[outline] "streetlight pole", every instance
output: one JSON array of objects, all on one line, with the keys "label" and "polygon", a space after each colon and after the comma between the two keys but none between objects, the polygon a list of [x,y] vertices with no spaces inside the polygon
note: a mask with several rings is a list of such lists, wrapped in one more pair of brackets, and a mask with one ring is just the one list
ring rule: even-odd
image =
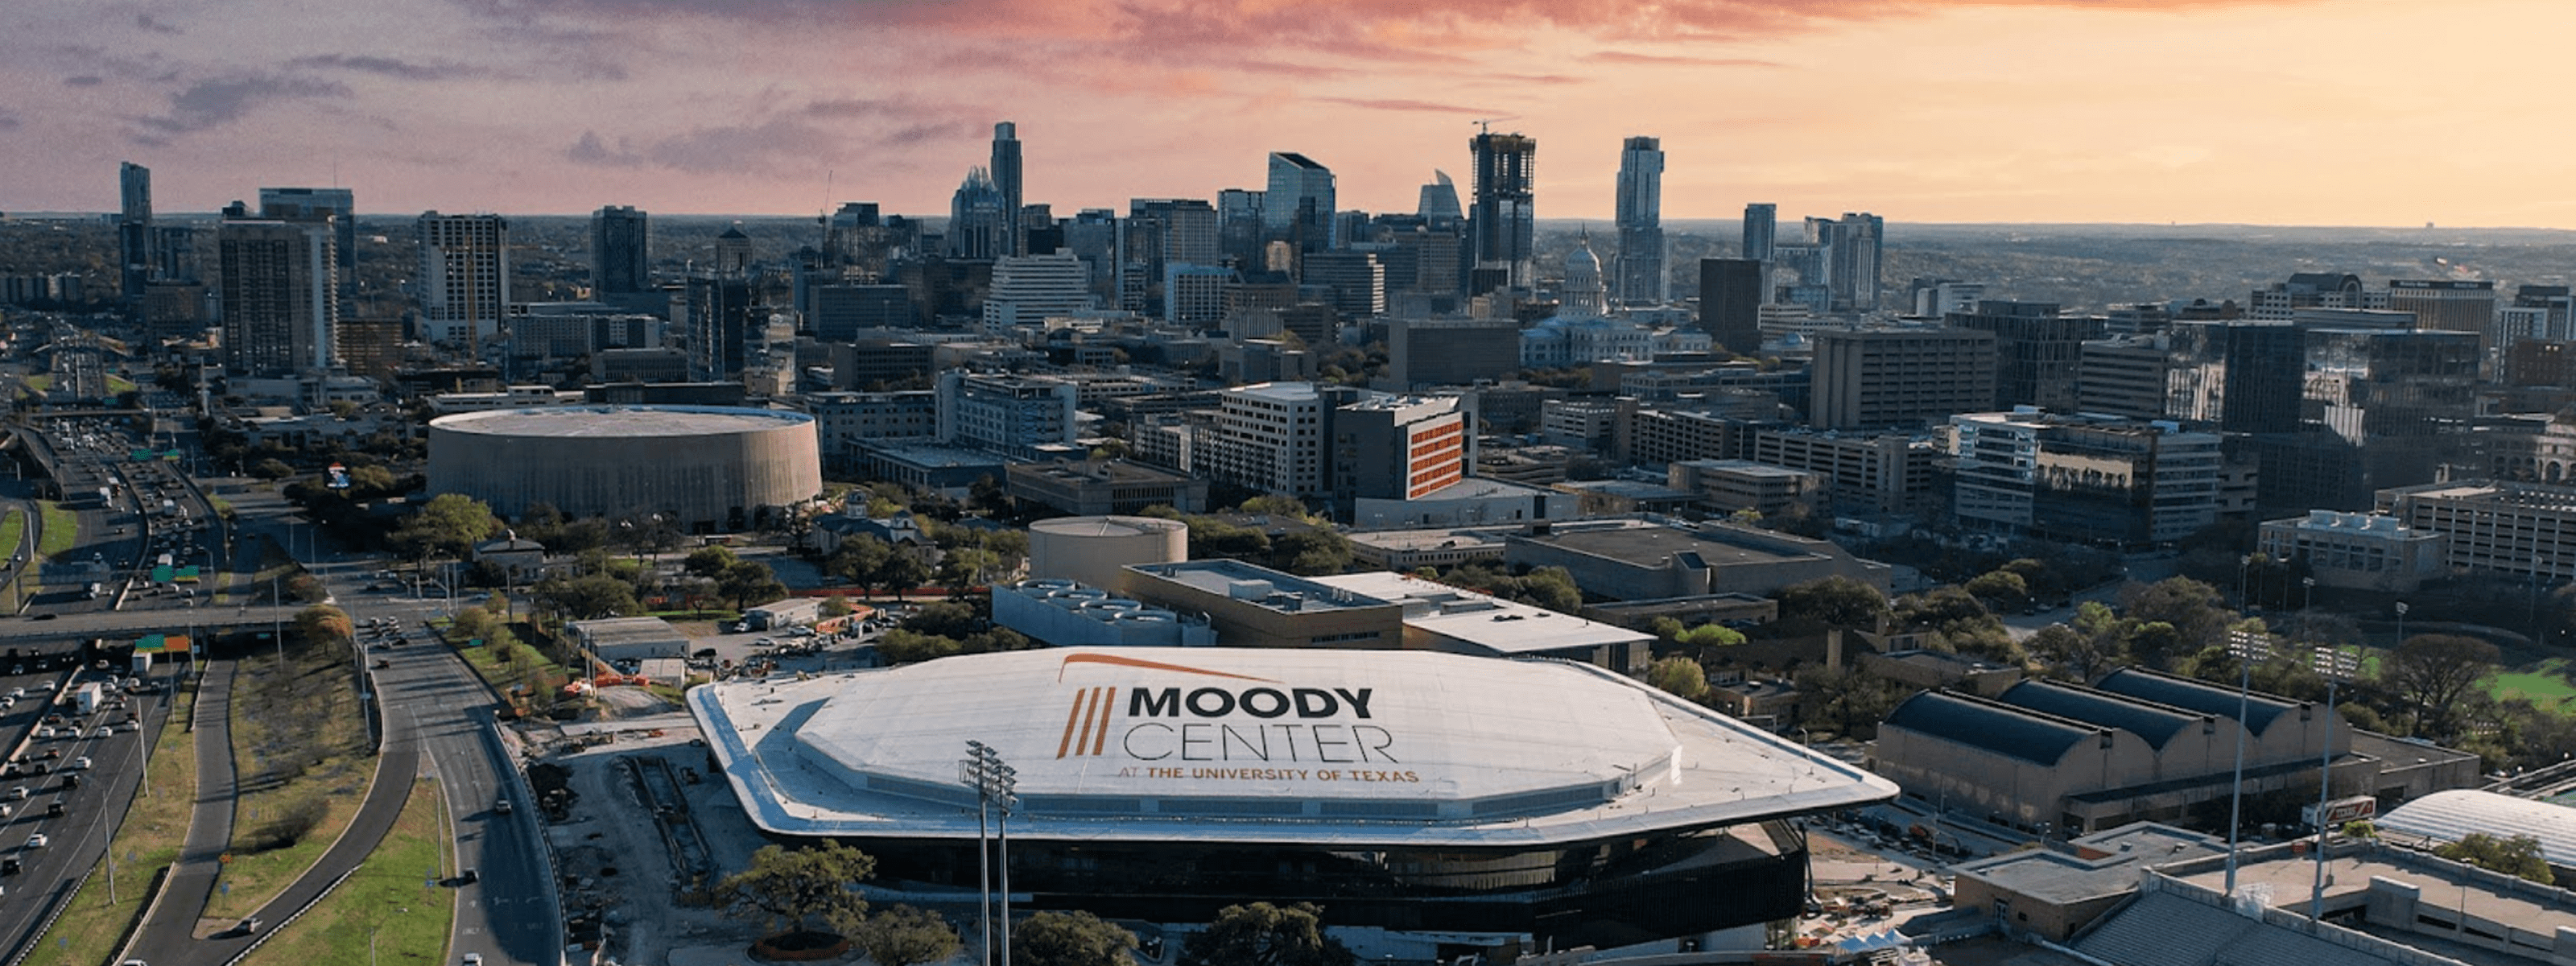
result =
[{"label": "streetlight pole", "polygon": [[2336,687],[2358,670],[2358,657],[2341,647],[2323,647],[2313,654],[2313,666],[2317,673],[2328,681],[2329,693],[2325,708],[2325,743],[2321,753],[2320,794],[2317,817],[2316,865],[2312,895],[2311,919],[2322,921],[2323,891],[2326,881],[2326,850],[2329,834],[2328,811],[2331,794],[2332,735],[2335,718],[2339,715],[2335,702]]},{"label": "streetlight pole", "polygon": [[2240,612],[2244,611],[2250,604],[2249,574],[2253,556],[2249,554],[2240,556],[2239,608]]},{"label": "streetlight pole", "polygon": [[[1015,802],[1015,770],[1003,761],[997,750],[979,741],[968,740],[969,757],[960,761],[960,780],[977,790],[979,822],[979,880],[988,883],[992,866],[984,851],[985,816],[998,806],[1001,895],[999,899],[999,949],[1003,966],[1008,966],[1010,959],[1010,934],[1007,835],[1007,821]],[[989,884],[984,887],[984,925],[985,959],[989,966],[994,952],[993,897]]]},{"label": "streetlight pole", "polygon": [[2401,601],[2394,604],[2394,610],[2396,615],[2397,637],[2396,645],[2402,646],[2405,640],[2405,620],[2409,610],[2409,605],[2405,602]]},{"label": "streetlight pole", "polygon": [[2237,718],[2238,730],[2228,836],[2229,840],[2225,874],[2225,893],[2232,899],[2236,890],[2239,857],[2238,842],[2241,826],[2244,762],[2247,738],[2247,721],[2250,704],[2250,672],[2253,664],[2269,658],[2270,644],[2266,632],[2240,629],[2230,632],[2229,651],[2240,661],[2240,712]]}]

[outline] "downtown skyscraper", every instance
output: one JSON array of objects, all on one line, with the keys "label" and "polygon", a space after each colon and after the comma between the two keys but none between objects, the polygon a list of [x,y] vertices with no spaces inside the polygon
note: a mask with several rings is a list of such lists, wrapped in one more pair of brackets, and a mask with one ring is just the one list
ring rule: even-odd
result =
[{"label": "downtown skyscraper", "polygon": [[421,268],[416,284],[421,305],[417,336],[426,342],[473,345],[496,334],[510,298],[507,222],[493,214],[445,215],[430,210],[419,217],[417,227]]},{"label": "downtown skyscraper", "polygon": [[1016,123],[1006,121],[995,124],[990,157],[989,172],[995,188],[999,193],[1003,214],[1002,236],[997,247],[996,257],[1029,254],[1021,213],[1025,203],[1024,194],[1022,144],[1016,137]]},{"label": "downtown skyscraper", "polygon": [[334,281],[334,223],[327,217],[320,221],[235,218],[226,220],[216,230],[225,364],[236,373],[268,377],[328,372],[336,365],[340,295]]},{"label": "downtown skyscraper", "polygon": [[1660,219],[1661,181],[1666,162],[1657,137],[1635,136],[1624,140],[1618,172],[1615,215],[1619,246],[1611,276],[1612,295],[1622,304],[1653,305],[1668,301],[1669,279],[1665,241]]},{"label": "downtown skyscraper", "polygon": [[260,218],[309,225],[330,226],[331,241],[329,253],[341,315],[355,313],[356,274],[353,270],[356,230],[353,192],[346,188],[263,187],[259,190]]},{"label": "downtown skyscraper", "polygon": [[154,257],[150,169],[126,161],[120,165],[120,213],[117,229],[120,263],[120,293],[128,299],[140,299],[156,261]]},{"label": "downtown skyscraper", "polygon": [[1503,288],[1527,289],[1535,282],[1534,215],[1535,139],[1524,135],[1483,132],[1471,140],[1473,205],[1470,215],[1472,260],[1470,294],[1482,294]]},{"label": "downtown skyscraper", "polygon": [[651,285],[648,213],[629,206],[604,206],[594,212],[591,222],[592,285],[595,298],[632,295],[647,291]]},{"label": "downtown skyscraper", "polygon": [[1262,200],[1264,227],[1271,240],[1289,241],[1300,252],[1322,251],[1340,247],[1340,240],[1335,237],[1336,192],[1333,173],[1320,163],[1295,152],[1272,152],[1267,159],[1267,189]]}]

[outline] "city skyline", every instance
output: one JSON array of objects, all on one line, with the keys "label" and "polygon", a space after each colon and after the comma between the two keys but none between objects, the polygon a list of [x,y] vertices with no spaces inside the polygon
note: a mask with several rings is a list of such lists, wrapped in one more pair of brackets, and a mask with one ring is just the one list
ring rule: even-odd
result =
[{"label": "city skyline", "polygon": [[[1324,6],[900,3],[571,0],[546,5],[353,3],[306,11],[278,0],[115,7],[43,0],[13,10],[0,70],[17,96],[0,102],[0,166],[14,173],[0,210],[114,211],[118,161],[153,167],[158,210],[199,214],[274,184],[352,187],[370,214],[432,209],[575,215],[614,203],[674,214],[813,214],[847,200],[879,201],[887,211],[937,214],[967,169],[992,160],[994,123],[1015,122],[1025,151],[1024,198],[1064,214],[1141,197],[1214,198],[1221,188],[1260,188],[1270,152],[1297,152],[1333,170],[1344,207],[1408,211],[1433,169],[1464,170],[1477,118],[1548,147],[1534,205],[1539,218],[1610,221],[1622,138],[1656,136],[1667,153],[1665,218],[1727,218],[1757,199],[1794,211],[1874,210],[1895,221],[2576,226],[2576,203],[2552,191],[2569,173],[2562,151],[2511,149],[2516,131],[2552,114],[2548,25],[2569,15],[2546,0],[2470,0],[2438,7],[2358,2],[1947,2],[1884,6],[1787,0],[1659,5],[1647,13],[1551,2],[1476,8],[1341,0]],[[2405,70],[2349,52],[2403,46]]]}]

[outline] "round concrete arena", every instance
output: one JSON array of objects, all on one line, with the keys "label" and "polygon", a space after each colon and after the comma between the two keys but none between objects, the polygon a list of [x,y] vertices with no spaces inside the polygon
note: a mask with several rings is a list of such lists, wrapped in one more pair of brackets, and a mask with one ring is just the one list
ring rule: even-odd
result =
[{"label": "round concrete arena", "polygon": [[764,512],[813,499],[822,491],[815,421],[800,413],[742,408],[675,406],[583,406],[454,414],[432,420],[429,433],[428,488],[432,494],[460,493],[484,501],[500,516],[513,519],[538,503],[548,504],[570,516],[636,520],[657,513],[680,529],[703,532],[745,529],[758,524]]}]

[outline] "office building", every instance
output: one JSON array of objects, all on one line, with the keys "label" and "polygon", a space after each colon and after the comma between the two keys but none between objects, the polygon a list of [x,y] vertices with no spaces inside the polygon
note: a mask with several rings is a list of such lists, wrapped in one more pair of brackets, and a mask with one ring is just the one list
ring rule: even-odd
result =
[{"label": "office building", "polygon": [[1456,226],[1464,223],[1465,216],[1453,179],[1443,171],[1435,170],[1433,181],[1422,185],[1419,191],[1417,214],[1425,224],[1436,229]]},{"label": "office building", "polygon": [[152,276],[152,268],[157,262],[153,247],[153,216],[149,168],[129,162],[120,164],[120,210],[117,228],[122,296],[128,299],[141,299]]},{"label": "office building", "polygon": [[2076,410],[2143,420],[2165,419],[2170,373],[2173,368],[2168,339],[2160,335],[2142,335],[2082,342],[2076,377]]},{"label": "office building", "polygon": [[1758,352],[1761,344],[1760,315],[1766,284],[1764,266],[1760,260],[1748,259],[1702,259],[1699,268],[1699,325],[1717,344],[1735,355],[1748,356]]},{"label": "office building", "polygon": [[1288,241],[1299,252],[1317,252],[1341,247],[1346,241],[1336,236],[1336,200],[1334,176],[1329,169],[1298,152],[1271,152],[1267,159],[1267,188],[1262,200],[1262,217],[1267,241]]},{"label": "office building", "polygon": [[1473,459],[1472,424],[1454,396],[1371,396],[1337,405],[1329,415],[1330,486],[1338,506],[1358,500],[1410,501],[1422,499],[1464,479]]},{"label": "office building", "polygon": [[1634,519],[1564,521],[1506,536],[1505,562],[1512,567],[1564,566],[1586,595],[1620,601],[1641,601],[1735,593],[1771,596],[1792,585],[1833,576],[1845,576],[1885,591],[1893,574],[1890,566],[1858,558],[1833,543],[1728,523],[1666,524]]},{"label": "office building", "polygon": [[[353,262],[356,245],[356,219],[352,190],[344,188],[263,187],[259,190],[260,218],[299,224],[326,225],[331,228],[329,258],[335,278],[335,296],[340,314],[345,315],[355,312],[356,278]],[[176,277],[176,273],[166,268],[160,274],[164,277]],[[170,246],[165,243],[161,246],[166,253]]]},{"label": "office building", "polygon": [[1534,185],[1535,181],[1535,139],[1524,135],[1484,132],[1471,139],[1474,205],[1470,218],[1474,280],[1467,294],[1479,295],[1503,288],[1526,291],[1535,283]]},{"label": "office building", "polygon": [[1300,277],[1304,286],[1321,289],[1330,304],[1345,320],[1366,320],[1385,313],[1387,306],[1387,271],[1376,253],[1356,251],[1319,252],[1302,255]]},{"label": "office building", "polygon": [[1219,190],[1216,204],[1219,226],[1219,247],[1222,258],[1240,268],[1258,268],[1263,262],[1263,250],[1267,240],[1264,224],[1267,197],[1264,191],[1229,188]]},{"label": "office building", "polygon": [[1127,461],[1094,459],[1011,464],[1007,469],[1006,492],[1014,500],[1084,516],[1137,513],[1160,505],[1186,514],[1207,512],[1209,482],[1205,479],[1166,471]]},{"label": "office building", "polygon": [[2444,571],[2534,580],[2549,586],[2576,580],[2576,485],[2472,479],[2428,483],[2384,489],[2375,494],[2376,511],[2405,530],[2443,535]]},{"label": "office building", "polygon": [[1630,137],[1624,140],[1617,178],[1615,215],[1620,247],[1611,274],[1617,299],[1624,304],[1658,305],[1670,300],[1665,239],[1661,222],[1661,184],[1666,160],[1657,137]]},{"label": "office building", "polygon": [[1240,278],[1234,268],[1174,262],[1167,264],[1163,278],[1163,320],[1170,324],[1195,328],[1212,328],[1225,321],[1227,294]]},{"label": "office building", "polygon": [[692,378],[701,381],[732,381],[741,375],[749,357],[748,344],[759,335],[758,321],[763,317],[756,288],[745,278],[700,274],[688,278],[683,285],[683,305],[686,319],[685,346],[689,354]]},{"label": "office building", "polygon": [[417,335],[426,342],[474,345],[497,334],[499,322],[511,300],[507,221],[495,214],[445,215],[429,210],[416,220],[421,266],[415,285],[420,304]]},{"label": "office building", "polygon": [[972,260],[990,260],[1007,253],[1005,246],[1017,221],[1017,210],[1009,204],[987,168],[978,166],[971,169],[951,199],[950,219],[945,230],[945,253],[953,258]]},{"label": "office building", "polygon": [[2263,522],[2258,527],[2257,551],[2272,560],[2289,562],[2314,579],[2320,587],[2381,593],[2412,593],[2451,574],[2447,556],[2449,535],[2410,527],[2395,516],[2314,509],[2304,516]]},{"label": "office building", "polygon": [[1865,213],[1845,213],[1838,221],[1809,218],[1810,238],[1824,248],[1831,262],[1829,283],[1832,311],[1863,313],[1876,311],[1880,303],[1881,279],[1881,253],[1885,230],[1884,219]]},{"label": "office building", "polygon": [[1974,312],[1987,288],[1983,283],[1967,282],[1949,279],[1915,278],[1909,284],[1911,314],[1917,318],[1938,319],[1950,314]]},{"label": "office building", "polygon": [[1034,254],[1026,243],[1021,218],[1024,203],[1022,145],[1016,137],[1016,124],[1008,121],[995,124],[990,153],[989,172],[1004,217],[1001,228],[1002,236],[995,250],[995,257]]},{"label": "office building", "polygon": [[1089,289],[1087,268],[1071,251],[1060,250],[1050,253],[996,258],[991,283],[983,305],[983,323],[991,330],[1043,323],[1047,318],[1074,315],[1094,308]]},{"label": "office building", "polygon": [[2062,316],[2056,303],[1984,300],[1974,312],[1945,316],[1944,323],[1953,328],[1990,332],[1997,336],[1996,407],[2033,406],[2054,411],[2069,411],[2075,408],[2077,382],[2083,342],[2103,336],[2103,320],[2098,317]]},{"label": "office building", "polygon": [[938,393],[927,390],[887,392],[830,392],[808,393],[801,397],[805,409],[815,420],[821,456],[828,466],[843,466],[855,459],[865,442],[877,440],[933,440],[937,436]]},{"label": "office building", "polygon": [[[2303,409],[2311,421],[2310,428],[2328,432],[2359,448],[2396,439],[2427,439],[2444,426],[2459,423],[2474,412],[2480,362],[2479,333],[2444,330],[2393,331],[2389,330],[2317,329],[2305,333],[2305,377]],[[2388,480],[2378,485],[2391,486],[2425,480]]]},{"label": "office building", "polygon": [[2172,423],[2144,423],[2110,417],[2053,415],[2026,410],[1952,416],[1957,464],[1954,511],[1962,523],[2047,538],[2135,547],[2173,543],[2214,523],[2218,514],[2221,453],[2218,433],[2183,432]]},{"label": "office building", "polygon": [[331,225],[238,219],[225,221],[216,229],[226,368],[248,376],[271,377],[326,373],[334,367],[338,298],[329,253],[333,244]]},{"label": "office building", "polygon": [[1860,434],[1777,426],[1753,428],[1746,458],[1762,464],[1823,474],[1831,505],[1839,515],[1914,513],[1941,501],[1934,490],[1935,466],[1946,454],[1927,434]]},{"label": "office building", "polygon": [[2485,339],[2494,321],[2497,303],[2493,281],[2480,280],[2398,280],[2390,280],[2385,309],[2415,314],[2417,328],[2440,331],[2472,333]]},{"label": "office building", "polygon": [[871,330],[916,328],[918,324],[911,301],[910,290],[903,285],[842,283],[816,286],[809,293],[808,323],[816,338],[828,342],[845,342],[856,338],[858,333]]},{"label": "office building", "polygon": [[1742,219],[1741,259],[1766,263],[1773,261],[1777,226],[1777,206],[1773,203],[1748,203]]},{"label": "office building", "polygon": [[1997,365],[1996,336],[1992,332],[1947,328],[1939,329],[1844,329],[1815,332],[1809,424],[1822,430],[1921,426],[1942,421],[1957,413],[1991,410],[1995,393]]},{"label": "office building", "polygon": [[1387,323],[1389,347],[1388,383],[1395,391],[1407,391],[1432,386],[1471,385],[1480,380],[1496,380],[1509,377],[1519,370],[1521,329],[1512,319],[1392,319]]},{"label": "office building", "polygon": [[2294,274],[2289,279],[2252,292],[2247,303],[2247,317],[2257,321],[2291,321],[2298,310],[2308,308],[2382,309],[2391,308],[2388,290],[2367,290],[2358,276],[2351,274],[2316,272]]},{"label": "office building", "polygon": [[1043,448],[1072,446],[1078,434],[1078,388],[1072,381],[1005,374],[975,374],[950,370],[940,373],[936,387],[938,407],[936,439],[944,446],[975,448],[1019,459],[1035,459]]},{"label": "office building", "polygon": [[594,212],[591,222],[592,285],[595,297],[604,299],[642,294],[652,288],[648,214],[631,206],[603,206]]},{"label": "office building", "polygon": [[1215,422],[1192,467],[1218,481],[1301,498],[1328,496],[1330,464],[1326,451],[1328,411],[1346,396],[1320,391],[1315,383],[1260,383],[1221,390]]},{"label": "office building", "polygon": [[2288,433],[2297,431],[2301,421],[2302,375],[2306,361],[2303,330],[2287,322],[2175,320],[2168,329],[2171,358],[2165,415],[2232,433]]}]

